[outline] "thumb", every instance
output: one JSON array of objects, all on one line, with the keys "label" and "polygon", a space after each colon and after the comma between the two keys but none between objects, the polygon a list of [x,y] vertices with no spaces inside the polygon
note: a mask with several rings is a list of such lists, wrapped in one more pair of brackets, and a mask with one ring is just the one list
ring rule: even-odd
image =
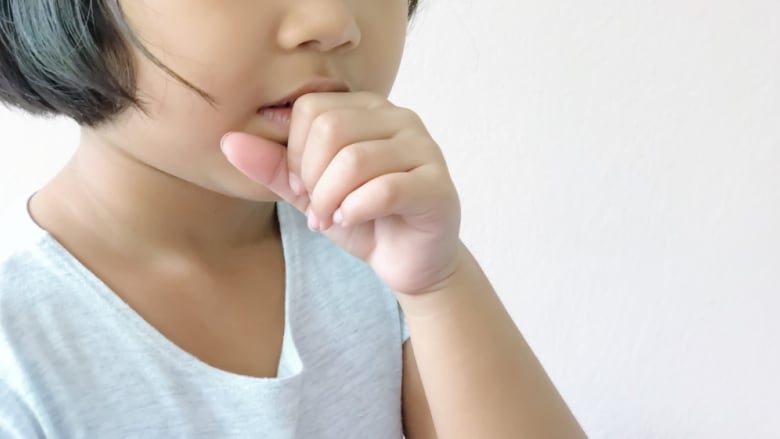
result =
[{"label": "thumb", "polygon": [[289,185],[289,174],[287,162],[287,151],[284,146],[269,140],[241,132],[230,132],[223,137],[221,143],[221,150],[229,162],[236,168],[249,178],[272,191],[284,200],[300,209],[305,209],[309,201],[302,199],[309,197],[295,195]]}]

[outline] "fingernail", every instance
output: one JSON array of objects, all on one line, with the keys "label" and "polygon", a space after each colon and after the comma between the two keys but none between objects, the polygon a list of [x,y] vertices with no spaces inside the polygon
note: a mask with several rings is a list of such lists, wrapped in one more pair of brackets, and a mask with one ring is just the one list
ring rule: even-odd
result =
[{"label": "fingernail", "polygon": [[302,191],[302,183],[299,177],[298,177],[294,174],[291,173],[289,177],[289,184],[290,188],[294,194],[294,195],[299,196],[301,195]]},{"label": "fingernail", "polygon": [[320,227],[320,223],[312,211],[307,212],[307,219],[308,227],[313,231],[319,231]]},{"label": "fingernail", "polygon": [[224,144],[227,137],[233,133],[231,132],[227,132],[229,133],[224,134],[222,138],[220,140],[220,148],[224,153]]},{"label": "fingernail", "polygon": [[343,221],[343,216],[340,208],[334,212],[333,217],[333,223],[341,225]]}]

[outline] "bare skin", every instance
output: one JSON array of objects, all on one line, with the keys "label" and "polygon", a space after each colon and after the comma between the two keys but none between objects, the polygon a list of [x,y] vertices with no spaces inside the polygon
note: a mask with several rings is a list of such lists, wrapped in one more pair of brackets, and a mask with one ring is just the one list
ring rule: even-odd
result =
[{"label": "bare skin", "polygon": [[[134,207],[171,199],[171,195],[151,190],[135,203],[126,203],[126,199],[113,198],[115,190],[123,185],[122,174],[98,171],[114,169],[89,160],[86,151],[81,151],[53,181],[31,199],[30,208],[33,217],[99,278],[159,332],[181,348],[209,365],[238,374],[260,377],[275,377],[279,359],[284,323],[284,263],[280,238],[271,210],[264,203],[242,211],[234,204],[233,227],[224,226],[225,217],[211,218],[200,202],[180,204],[170,218],[138,217]],[[201,222],[204,231],[213,230],[215,235],[180,236],[167,229],[187,220]],[[201,198],[211,197],[215,203],[222,201],[225,210],[232,206],[228,199],[219,200],[220,196],[194,191],[189,195]],[[236,231],[235,243],[226,243],[225,237],[216,235],[220,229]],[[80,173],[87,181],[73,179],[70,173],[78,172],[79,167],[97,171]],[[129,234],[133,229],[145,232]],[[255,228],[252,224],[267,224]]]},{"label": "bare skin", "polygon": [[[281,198],[308,215],[310,226],[367,263],[395,293],[408,319],[413,339],[404,346],[404,426],[407,438],[453,438],[580,437],[585,436],[524,340],[479,267],[459,238],[460,204],[440,149],[415,114],[386,101],[400,61],[407,23],[405,0],[301,0],[293,1],[136,0],[122,2],[129,19],[151,51],[175,71],[217,98],[215,109],[136,53],[140,93],[149,103],[149,118],[132,108],[107,125],[82,129],[82,141],[71,163],[30,201],[31,215],[149,322],[177,345],[214,367],[250,376],[273,377],[280,352],[284,309],[284,265],[272,203]],[[339,93],[310,93],[295,101],[288,127],[259,115],[257,107],[283,98],[305,84],[328,79],[343,85]]]},{"label": "bare skin", "polygon": [[[151,52],[184,78],[209,92],[217,101],[216,109],[136,52],[139,95],[146,101],[149,117],[131,108],[110,123],[96,128],[82,127],[81,145],[68,165],[30,200],[31,215],[162,334],[206,363],[234,372],[257,376],[274,376],[283,331],[283,258],[273,208],[278,195],[250,180],[231,166],[219,150],[219,140],[227,131],[236,130],[283,142],[288,134],[257,114],[258,106],[280,98],[316,78],[338,78],[353,89],[388,94],[399,65],[406,24],[406,3],[372,0],[360,8],[361,29],[354,14],[341,1],[267,2],[226,2],[180,0],[162,2],[133,0],[121,2],[127,17]],[[214,304],[223,311],[215,315]]]}]

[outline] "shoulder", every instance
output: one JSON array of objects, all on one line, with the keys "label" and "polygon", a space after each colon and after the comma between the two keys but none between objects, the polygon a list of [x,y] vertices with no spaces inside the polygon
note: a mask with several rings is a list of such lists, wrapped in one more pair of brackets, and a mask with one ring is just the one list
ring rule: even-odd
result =
[{"label": "shoulder", "polygon": [[0,212],[0,319],[0,323],[8,317],[8,307],[13,306],[15,302],[25,302],[31,298],[29,293],[50,287],[52,282],[62,277],[62,268],[58,262],[57,243],[47,232],[37,226],[29,216],[26,210],[26,205],[15,203]]},{"label": "shoulder", "polygon": [[31,221],[24,210],[4,210],[0,216],[0,381],[17,382],[26,369],[22,366],[33,358],[31,354],[46,344],[50,334],[58,332],[55,323],[69,304],[65,288],[68,284],[70,276],[67,265],[57,251],[58,246],[55,240]]},{"label": "shoulder", "polygon": [[31,395],[31,375],[37,368],[34,363],[36,347],[45,342],[42,338],[45,334],[39,324],[42,311],[45,315],[56,311],[57,306],[47,306],[47,300],[40,297],[48,292],[42,285],[43,267],[37,257],[35,246],[22,246],[12,247],[8,245],[7,234],[5,229],[0,236],[2,251],[0,255],[0,402],[0,436],[12,438],[33,437],[42,437],[29,400],[22,395]]},{"label": "shoulder", "polygon": [[8,262],[18,258],[37,247],[40,242],[46,237],[47,233],[34,222],[27,211],[27,200],[13,200],[5,206],[0,207],[0,264],[4,265]]}]

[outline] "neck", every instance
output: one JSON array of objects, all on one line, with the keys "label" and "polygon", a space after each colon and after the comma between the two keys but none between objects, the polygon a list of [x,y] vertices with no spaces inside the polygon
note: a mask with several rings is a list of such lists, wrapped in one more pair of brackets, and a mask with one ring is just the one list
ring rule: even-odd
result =
[{"label": "neck", "polygon": [[278,236],[274,202],[258,202],[232,198],[185,181],[148,165],[109,145],[98,144],[85,137],[67,166],[41,193],[47,204],[58,204],[58,215],[68,217],[67,222],[103,237],[123,250],[139,254],[170,254],[208,257],[218,255],[264,241],[271,236]]}]

